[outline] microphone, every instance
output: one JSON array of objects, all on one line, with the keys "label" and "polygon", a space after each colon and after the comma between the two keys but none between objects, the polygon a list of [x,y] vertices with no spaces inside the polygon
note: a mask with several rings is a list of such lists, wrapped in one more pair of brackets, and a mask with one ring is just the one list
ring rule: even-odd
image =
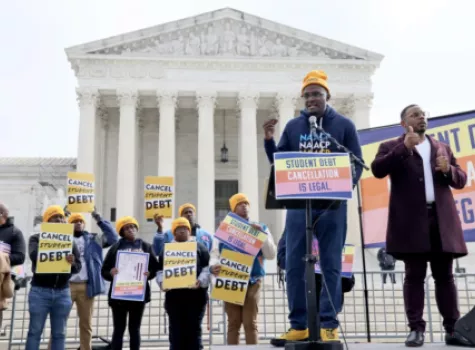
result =
[{"label": "microphone", "polygon": [[317,124],[317,117],[313,115],[311,115],[308,119],[309,124],[310,128],[310,131],[313,139],[314,135],[316,138],[316,133],[319,128]]}]

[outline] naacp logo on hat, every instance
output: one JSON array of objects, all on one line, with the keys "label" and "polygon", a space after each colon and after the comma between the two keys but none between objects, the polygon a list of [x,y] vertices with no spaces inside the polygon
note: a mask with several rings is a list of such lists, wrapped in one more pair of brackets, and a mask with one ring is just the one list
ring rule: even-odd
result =
[{"label": "naacp logo on hat", "polygon": [[300,135],[299,148],[299,152],[320,153],[331,153],[329,146],[332,144],[329,140],[327,135],[322,133],[316,132],[313,136],[310,134],[306,134]]}]

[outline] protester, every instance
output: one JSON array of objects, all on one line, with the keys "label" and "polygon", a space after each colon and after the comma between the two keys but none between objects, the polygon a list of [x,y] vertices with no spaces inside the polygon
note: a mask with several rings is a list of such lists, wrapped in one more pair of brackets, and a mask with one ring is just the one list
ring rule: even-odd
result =
[{"label": "protester", "polygon": [[396,279],[394,271],[396,262],[393,256],[387,253],[385,248],[380,248],[377,254],[377,257],[382,273],[383,284],[386,284],[387,278],[388,274],[389,275],[392,282],[394,285],[396,283]]},{"label": "protester", "polygon": [[156,256],[159,257],[161,256],[164,245],[165,239],[165,233],[163,229],[163,216],[155,213],[154,217],[154,221],[157,227],[157,229],[155,235],[153,239],[153,249]]},{"label": "protester", "polygon": [[72,213],[68,218],[68,222],[74,225],[74,241],[79,250],[82,268],[78,273],[72,276],[70,281],[71,297],[73,304],[76,303],[79,322],[80,350],[91,350],[92,330],[92,320],[94,301],[96,296],[104,293],[105,289],[105,285],[100,272],[102,267],[103,259],[103,248],[107,248],[118,241],[118,236],[111,224],[107,221],[102,219],[99,213],[95,211],[91,213],[102,232],[101,234],[91,233],[84,230],[86,222],[84,216],[78,213]]},{"label": "protester", "polygon": [[[277,152],[300,152],[325,153],[342,152],[328,138],[324,133],[317,131],[313,136],[310,132],[309,121],[309,116],[316,116],[318,125],[344,146],[357,156],[361,158],[362,153],[356,128],[352,121],[336,112],[332,107],[327,104],[330,99],[330,92],[327,81],[327,75],[322,71],[315,70],[307,74],[304,79],[301,93],[305,103],[305,109],[301,111],[300,116],[289,121],[285,126],[277,146],[274,139],[276,119],[271,119],[265,122],[263,126],[265,134],[264,146],[269,161],[273,164],[273,155]],[[347,203],[343,201],[338,209],[320,210],[313,210],[312,215],[315,231],[320,247],[320,256],[322,271],[328,287],[323,292],[320,304],[321,311],[320,316],[322,328],[320,336],[323,341],[334,341],[339,339],[338,334],[339,322],[333,308],[332,303],[337,311],[341,310],[341,279],[340,275],[342,266],[341,255],[346,238],[347,212]],[[286,259],[287,296],[290,311],[289,316],[291,327],[289,331],[280,336],[281,341],[297,341],[306,340],[309,335],[307,321],[307,308],[305,288],[305,263],[303,259],[306,252],[306,231],[305,210],[293,210],[287,210],[286,227],[290,238],[287,242]],[[361,165],[355,164],[356,175],[353,179],[354,185],[358,182],[362,171]]]},{"label": "protester", "polygon": [[428,125],[425,112],[417,105],[409,105],[401,111],[401,124],[406,132],[398,138],[381,144],[371,167],[375,177],[382,179],[389,175],[391,188],[386,244],[387,252],[395,258],[404,262],[405,268],[404,293],[405,308],[410,330],[405,345],[409,347],[423,346],[426,323],[423,319],[425,280],[428,262],[430,263],[435,285],[437,305],[443,318],[443,325],[446,333],[445,338],[446,345],[466,345],[466,341],[453,331],[455,323],[460,317],[457,294],[453,273],[453,259],[468,255],[461,224],[451,189],[463,189],[468,178],[458,164],[449,146],[438,141],[425,133]]},{"label": "protester", "polygon": [[[205,245],[209,252],[211,251],[213,243],[213,236],[205,230],[201,228],[199,224],[196,223],[196,208],[193,204],[189,203],[185,203],[179,207],[178,211],[178,215],[185,218],[189,221],[191,228],[191,238]],[[154,238],[154,250],[158,257],[160,256],[163,250],[164,244],[173,241],[174,238],[171,230],[166,231],[164,237],[157,230],[157,232]]]},{"label": "protester", "polygon": [[108,301],[112,311],[113,323],[113,332],[111,344],[111,348],[115,350],[121,350],[123,347],[123,338],[126,327],[128,316],[128,326],[131,350],[136,350],[140,349],[141,338],[140,333],[141,322],[146,304],[150,302],[151,298],[150,285],[149,281],[155,277],[158,270],[158,262],[151,245],[138,238],[138,232],[139,226],[137,220],[131,216],[127,216],[119,219],[116,223],[116,230],[121,238],[115,244],[111,246],[105,258],[101,271],[102,277],[112,283],[114,278],[119,272],[116,267],[117,255],[118,251],[144,252],[149,254],[149,258],[148,267],[144,274],[148,279],[146,286],[146,292],[144,301],[129,301],[114,299],[111,296],[113,283],[110,284],[108,296]]},{"label": "protester", "polygon": [[[177,350],[196,350],[203,349],[202,340],[202,323],[208,298],[207,292],[209,284],[209,264],[210,256],[207,248],[202,242],[197,242],[197,260],[196,264],[197,268],[196,272],[197,278],[196,284],[193,288],[187,289],[181,289],[165,290],[165,309],[169,318],[169,335],[170,349]],[[182,243],[191,241],[191,232],[192,228],[189,220],[181,217],[173,220],[171,231],[174,236],[173,242]],[[159,272],[157,276],[157,282],[163,291],[163,264],[164,260],[162,251],[162,255],[159,261]]]},{"label": "protester", "polygon": [[[33,276],[31,282],[31,287],[28,298],[29,310],[29,327],[26,344],[26,350],[38,350],[40,347],[41,337],[48,314],[50,316],[51,330],[51,350],[64,350],[65,346],[65,333],[67,320],[72,306],[70,287],[69,286],[71,276],[79,272],[82,268],[79,251],[74,241],[72,247],[72,253],[66,257],[67,262],[71,265],[71,273],[63,273],[37,274],[36,269],[38,254],[39,238],[39,234],[33,234],[29,240],[29,255],[31,260]],[[64,211],[60,206],[49,206],[43,214],[43,223],[66,223]]]},{"label": "protester", "polygon": [[[249,212],[250,205],[248,197],[245,194],[239,193],[232,196],[229,201],[231,211],[251,224],[254,228],[267,233],[267,238],[261,249],[258,253],[253,264],[244,304],[240,305],[225,302],[225,311],[227,315],[228,324],[227,333],[227,345],[238,345],[241,325],[244,326],[246,344],[258,344],[257,314],[260,297],[260,292],[262,280],[265,276],[264,260],[269,260],[274,259],[276,252],[276,247],[271,233],[265,224],[250,221]],[[220,273],[221,266],[215,263],[210,269],[212,274],[216,276]],[[218,250],[221,252],[223,248],[231,249],[233,248],[220,242]]]}]

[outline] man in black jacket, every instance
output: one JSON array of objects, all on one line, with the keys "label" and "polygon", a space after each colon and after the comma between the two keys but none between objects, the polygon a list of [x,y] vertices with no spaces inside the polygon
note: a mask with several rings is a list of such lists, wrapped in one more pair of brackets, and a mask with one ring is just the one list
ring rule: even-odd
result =
[{"label": "man in black jacket", "polygon": [[[25,350],[36,350],[40,348],[41,335],[48,315],[50,315],[52,341],[51,346],[52,350],[59,350],[65,348],[65,327],[72,305],[69,284],[70,279],[72,275],[78,273],[81,269],[80,255],[76,245],[73,241],[72,253],[66,257],[67,262],[71,265],[71,273],[36,273],[36,269],[38,254],[39,238],[39,234],[35,234],[30,237],[29,242],[29,254],[32,264],[33,277],[31,283],[31,287],[28,298],[30,319],[29,328]],[[65,215],[63,209],[59,206],[51,206],[43,213],[43,223],[66,223]]]}]

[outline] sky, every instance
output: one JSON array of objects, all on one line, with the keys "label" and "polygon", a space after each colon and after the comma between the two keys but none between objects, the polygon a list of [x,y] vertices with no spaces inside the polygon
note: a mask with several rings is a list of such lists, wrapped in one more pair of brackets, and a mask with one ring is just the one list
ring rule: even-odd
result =
[{"label": "sky", "polygon": [[230,7],[277,22],[379,53],[386,56],[373,78],[374,103],[371,113],[371,127],[396,123],[401,109],[410,103],[418,103],[435,116],[475,109],[472,86],[475,80],[475,24],[473,17],[475,1],[467,0],[292,0],[242,0],[238,1],[208,0],[176,0],[172,2],[155,0],[33,0],[13,1],[1,0],[0,25],[0,40],[2,47],[0,58],[0,157],[76,157],[79,115],[75,91],[77,83],[63,49],[68,47],[132,31],[226,7]]}]

